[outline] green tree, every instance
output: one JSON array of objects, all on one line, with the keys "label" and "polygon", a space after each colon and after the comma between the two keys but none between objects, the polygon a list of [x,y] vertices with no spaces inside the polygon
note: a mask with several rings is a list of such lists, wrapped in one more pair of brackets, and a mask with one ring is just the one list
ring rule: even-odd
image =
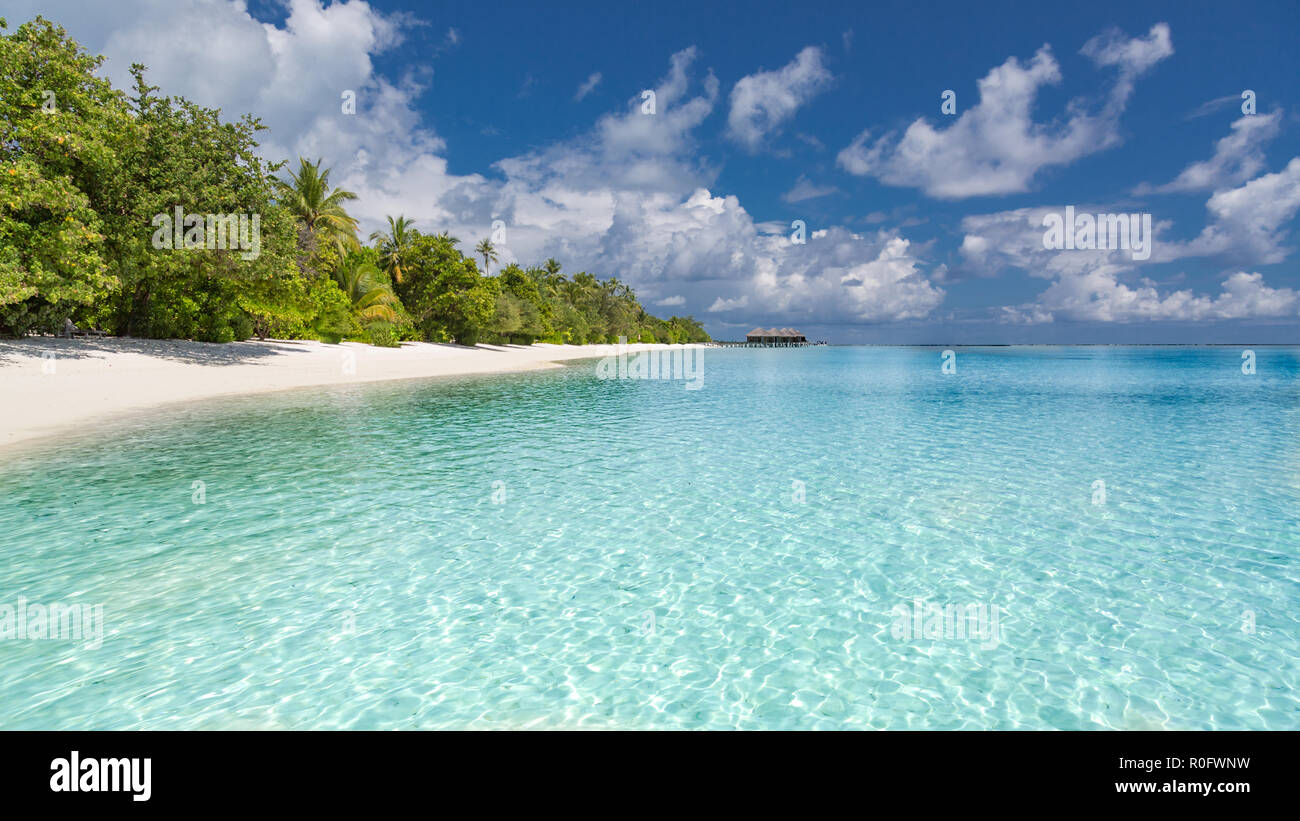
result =
[{"label": "green tree", "polygon": [[501,292],[497,297],[494,318],[490,329],[499,341],[529,344],[552,333],[547,320],[551,314],[552,306],[542,297],[535,275],[542,272],[537,269],[530,271],[512,263],[501,270],[496,280]]},{"label": "green tree", "polygon": [[379,268],[362,253],[355,252],[344,257],[335,272],[334,277],[340,288],[351,304],[353,315],[364,326],[379,322],[398,323],[401,303],[386,282]]},{"label": "green tree", "polygon": [[[160,96],[144,81],[144,66],[134,65],[135,95],[129,100],[136,130],[121,148],[122,174],[90,189],[106,224],[105,251],[116,264],[120,287],[104,310],[112,329],[134,335],[228,341],[256,333],[278,333],[302,328],[311,321],[310,286],[295,261],[296,231],[292,216],[275,203],[274,166],[267,166],[257,152],[256,134],[263,126],[251,115],[234,122],[223,122],[217,110],[203,108],[181,98]],[[240,214],[253,248],[226,247],[216,248],[214,216]],[[178,214],[184,228],[184,244],[176,244]],[[190,246],[190,230],[198,231],[197,244]]]},{"label": "green tree", "polygon": [[370,235],[370,240],[375,243],[380,255],[380,267],[392,277],[393,282],[400,284],[403,280],[403,273],[414,237],[413,222],[402,216],[387,216],[389,228],[387,233],[376,231]]},{"label": "green tree", "polygon": [[483,257],[485,274],[490,276],[490,263],[498,260],[497,252],[490,239],[485,238],[476,246],[475,251],[476,254]]},{"label": "green tree", "polygon": [[[630,288],[616,277],[601,280],[586,271],[566,277],[553,257],[534,269],[507,264],[497,277],[484,276],[448,233],[423,236],[405,216],[389,217],[387,231],[370,234],[376,248],[360,248],[346,204],[357,195],[329,186],[329,169],[300,157],[298,170],[283,181],[257,151],[261,122],[250,115],[226,122],[220,112],[165,95],[146,83],[144,66],[133,65],[134,90],[129,96],[95,75],[102,59],[88,54],[55,24],[38,17],[10,34],[0,32],[0,335],[57,327],[65,316],[122,334],[224,341],[250,336],[314,337],[334,341],[359,334],[377,344],[391,344],[418,331],[425,339],[474,343],[481,334],[504,341],[596,342],[625,336],[671,342],[709,339],[693,317],[656,318],[646,313]],[[242,215],[256,246],[212,241],[229,215]],[[489,275],[498,252],[488,238],[474,248]]]},{"label": "green tree", "polygon": [[0,37],[0,334],[20,335],[34,328],[54,329],[66,315],[81,320],[91,314],[93,305],[118,284],[102,245],[104,226],[92,195],[96,185],[113,185],[120,177],[120,144],[131,139],[135,127],[123,96],[95,74],[103,59],[87,54],[62,28],[40,17]]},{"label": "green tree", "polygon": [[358,198],[355,193],[342,189],[331,189],[329,185],[330,170],[321,168],[320,158],[314,163],[300,157],[298,171],[291,174],[290,179],[279,181],[278,192],[281,201],[303,224],[308,234],[319,243],[336,246],[340,252],[358,247],[356,235],[357,221],[347,213],[343,203]]},{"label": "green tree", "polygon": [[414,240],[406,280],[398,290],[403,302],[427,340],[437,341],[453,338],[460,344],[473,345],[492,319],[498,290],[494,281],[481,276],[473,260],[467,258],[456,248],[454,239],[443,234],[436,236],[420,235]]}]

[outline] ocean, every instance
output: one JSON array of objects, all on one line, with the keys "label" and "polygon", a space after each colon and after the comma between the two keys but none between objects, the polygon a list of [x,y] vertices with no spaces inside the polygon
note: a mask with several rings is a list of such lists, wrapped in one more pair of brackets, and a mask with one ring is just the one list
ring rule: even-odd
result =
[{"label": "ocean", "polygon": [[452,728],[803,729],[1300,729],[1300,347],[1154,347],[822,347],[797,349],[704,349],[692,380],[584,361],[541,372],[307,389],[170,406],[0,452],[0,729]]}]

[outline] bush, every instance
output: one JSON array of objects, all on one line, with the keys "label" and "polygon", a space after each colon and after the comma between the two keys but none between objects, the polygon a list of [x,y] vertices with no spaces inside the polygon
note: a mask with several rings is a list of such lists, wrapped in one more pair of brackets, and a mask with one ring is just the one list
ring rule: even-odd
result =
[{"label": "bush", "polygon": [[312,283],[309,294],[316,312],[311,324],[311,330],[319,339],[330,344],[336,344],[358,330],[352,316],[352,304],[333,279],[322,278]]},{"label": "bush", "polygon": [[0,307],[0,336],[20,337],[32,331],[52,332],[57,333],[61,328],[64,315],[71,312],[66,308],[47,304],[37,300],[26,301]]},{"label": "bush", "polygon": [[396,327],[390,323],[376,322],[366,328],[365,338],[370,344],[380,347],[388,347],[393,348],[400,347],[399,333]]},{"label": "bush", "polygon": [[249,339],[254,333],[252,319],[246,314],[241,311],[234,316],[231,321],[231,327],[233,338],[237,341],[243,341]]}]

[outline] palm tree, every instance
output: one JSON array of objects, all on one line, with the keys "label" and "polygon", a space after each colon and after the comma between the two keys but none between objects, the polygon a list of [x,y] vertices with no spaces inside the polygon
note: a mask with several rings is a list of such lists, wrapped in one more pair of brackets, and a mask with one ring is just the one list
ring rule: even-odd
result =
[{"label": "palm tree", "polygon": [[380,253],[380,262],[383,270],[391,276],[394,282],[401,284],[403,280],[403,270],[414,238],[413,221],[401,216],[396,217],[388,216],[389,230],[387,234],[379,231],[372,232],[369,239],[374,242]]},{"label": "palm tree", "polygon": [[475,252],[484,258],[485,268],[485,275],[490,276],[490,262],[498,259],[497,251],[489,239],[485,238],[475,247]]},{"label": "palm tree", "polygon": [[339,264],[334,276],[341,289],[352,304],[353,313],[363,325],[379,322],[394,322],[398,320],[397,308],[401,303],[383,279],[383,275],[375,265],[356,253],[349,253]]},{"label": "palm tree", "polygon": [[585,290],[582,283],[578,281],[560,280],[558,284],[558,290],[570,306],[577,308],[581,302]]},{"label": "palm tree", "polygon": [[357,220],[346,212],[343,202],[358,198],[355,193],[341,189],[331,190],[328,183],[330,169],[321,170],[321,159],[313,163],[300,157],[300,168],[287,180],[279,180],[279,198],[318,240],[336,245],[341,253],[360,246],[356,238]]},{"label": "palm tree", "polygon": [[561,264],[553,258],[548,258],[543,265],[538,278],[541,291],[547,298],[554,298],[559,292],[559,284],[566,279],[561,273]]}]

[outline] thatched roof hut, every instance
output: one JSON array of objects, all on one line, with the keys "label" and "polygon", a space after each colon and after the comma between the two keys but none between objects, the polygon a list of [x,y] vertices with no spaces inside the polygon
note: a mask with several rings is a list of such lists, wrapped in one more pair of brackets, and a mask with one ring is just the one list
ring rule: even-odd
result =
[{"label": "thatched roof hut", "polygon": [[759,327],[752,330],[745,335],[747,343],[764,344],[806,344],[807,340],[801,331],[790,328],[772,328],[766,329]]}]

